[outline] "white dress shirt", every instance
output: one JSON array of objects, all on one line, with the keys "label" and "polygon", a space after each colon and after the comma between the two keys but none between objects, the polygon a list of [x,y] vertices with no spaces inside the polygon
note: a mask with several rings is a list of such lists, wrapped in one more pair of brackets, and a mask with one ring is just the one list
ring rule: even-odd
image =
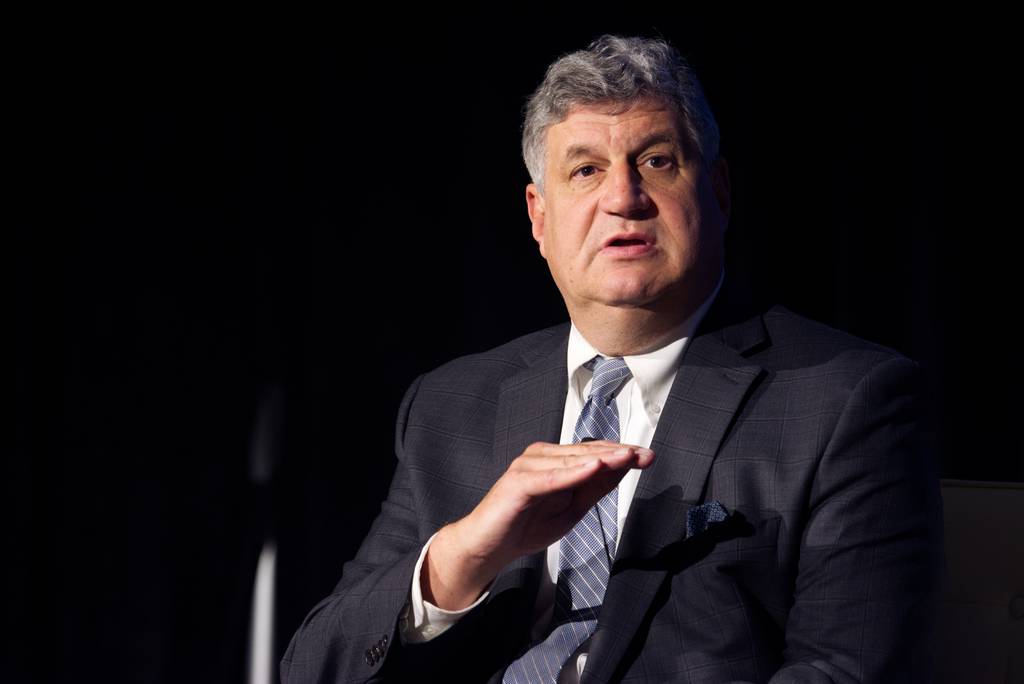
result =
[{"label": "white dress shirt", "polygon": [[[649,448],[686,344],[718,293],[724,277],[723,273],[715,289],[699,309],[684,322],[667,345],[645,354],[622,357],[632,374],[620,389],[615,398],[620,424],[620,439],[622,443]],[[420,584],[420,572],[433,535],[424,546],[413,574],[409,606],[400,623],[403,637],[407,642],[423,642],[440,635],[488,597],[490,591],[485,591],[473,604],[461,610],[451,611],[442,609],[423,599]],[[585,363],[600,353],[583,336],[573,323],[569,334],[567,360],[568,385],[562,424],[560,444],[573,443],[575,425],[590,391],[592,372],[584,367]],[[546,551],[545,573],[541,580],[535,607],[531,637],[535,641],[544,636],[552,617],[558,571],[560,540],[556,540]],[[641,473],[640,469],[631,469],[618,484],[617,529],[617,549],[620,544],[625,522]],[[577,660],[577,672],[582,673],[588,653],[582,651]]]}]

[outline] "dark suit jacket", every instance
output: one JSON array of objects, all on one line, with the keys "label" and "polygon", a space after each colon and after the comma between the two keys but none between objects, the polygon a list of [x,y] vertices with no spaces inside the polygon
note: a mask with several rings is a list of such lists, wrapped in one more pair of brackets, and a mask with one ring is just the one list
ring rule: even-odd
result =
[{"label": "dark suit jacket", "polygon": [[[652,443],[657,459],[640,477],[590,650],[583,681],[774,682],[911,682],[931,680],[933,632],[941,563],[941,505],[932,455],[921,446],[917,417],[918,364],[892,351],[818,324],[779,307],[739,320],[728,317],[717,300],[686,349]],[[336,591],[314,608],[293,638],[280,668],[284,682],[431,681],[499,681],[502,668],[525,648],[544,552],[512,562],[497,578],[486,601],[444,634],[425,644],[402,644],[396,625],[407,601],[414,565],[425,541],[441,526],[468,513],[528,443],[559,440],[566,389],[567,324],[525,336],[485,353],[457,359],[415,380],[401,405],[396,434],[398,464],[388,497],[355,559],[346,565]],[[716,499],[733,515],[726,521],[686,539],[687,509]]]}]

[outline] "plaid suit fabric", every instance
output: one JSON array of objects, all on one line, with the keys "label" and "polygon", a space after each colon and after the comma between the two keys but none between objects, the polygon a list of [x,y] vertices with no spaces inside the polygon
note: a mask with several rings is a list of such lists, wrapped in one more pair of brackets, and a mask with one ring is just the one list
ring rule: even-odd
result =
[{"label": "plaid suit fabric", "polygon": [[[702,329],[689,343],[652,440],[656,460],[641,476],[616,555],[598,624],[590,643],[584,682],[702,682],[929,681],[932,670],[932,648],[941,563],[941,504],[933,459],[921,441],[917,418],[920,368],[901,355],[775,307],[760,316]],[[394,680],[495,681],[527,643],[543,553],[516,560],[497,576],[486,601],[443,635],[425,644],[401,644],[398,622],[406,606],[413,567],[424,542],[439,527],[468,513],[524,448],[534,441],[558,441],[566,392],[565,348],[568,325],[532,334],[489,352],[456,360],[416,380],[403,402],[396,433],[398,465],[389,496],[355,559],[347,564],[335,592],[314,608],[291,642],[281,667],[284,682]],[[729,521],[687,540],[684,529],[689,508],[716,499],[733,513]],[[387,633],[391,644],[377,670],[364,663],[364,650]]]}]

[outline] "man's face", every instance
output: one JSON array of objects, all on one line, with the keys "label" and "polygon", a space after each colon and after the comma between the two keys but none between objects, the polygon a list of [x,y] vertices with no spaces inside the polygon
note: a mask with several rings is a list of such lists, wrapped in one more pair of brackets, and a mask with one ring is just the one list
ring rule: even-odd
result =
[{"label": "man's face", "polygon": [[535,238],[572,317],[599,307],[643,307],[665,316],[687,317],[715,287],[722,268],[723,242],[729,212],[729,182],[724,160],[719,160],[711,174],[705,171],[698,155],[682,135],[675,115],[658,101],[643,101],[620,113],[601,105],[574,106],[565,120],[548,128],[546,142],[545,192],[542,196],[534,184],[527,185],[527,203]]}]

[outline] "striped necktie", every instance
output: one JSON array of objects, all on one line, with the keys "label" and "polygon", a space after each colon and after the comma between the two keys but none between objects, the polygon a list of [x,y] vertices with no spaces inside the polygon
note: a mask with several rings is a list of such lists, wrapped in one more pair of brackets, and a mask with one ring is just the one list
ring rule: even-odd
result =
[{"label": "striped necktie", "polygon": [[[523,684],[539,682],[554,683],[566,661],[594,632],[610,573],[610,566],[615,554],[617,531],[617,488],[613,488],[560,540],[559,569],[552,623],[548,637],[533,646],[510,665],[504,673],[503,682],[507,684]],[[574,443],[593,439],[619,441],[619,416],[614,398],[616,392],[630,376],[630,371],[621,357],[607,358],[597,356],[584,365],[594,371],[591,391],[574,429]]]}]

